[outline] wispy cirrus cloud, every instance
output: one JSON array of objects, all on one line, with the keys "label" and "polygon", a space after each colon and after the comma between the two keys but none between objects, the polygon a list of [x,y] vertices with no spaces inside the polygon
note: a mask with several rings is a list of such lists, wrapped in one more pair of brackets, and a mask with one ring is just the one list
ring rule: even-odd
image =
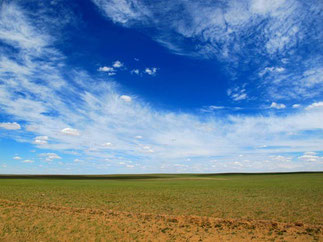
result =
[{"label": "wispy cirrus cloud", "polygon": [[[149,33],[152,38],[177,54],[203,58],[214,58],[225,64],[227,75],[232,76],[233,80],[240,79],[238,72],[244,70],[253,73],[254,77],[246,81],[254,83],[263,94],[263,98],[273,98],[277,100],[302,100],[320,96],[323,90],[322,67],[322,57],[319,53],[323,45],[323,32],[320,26],[323,5],[314,1],[306,2],[298,0],[265,0],[223,1],[190,1],[180,0],[172,1],[150,2],[138,0],[121,1],[101,0],[93,0],[103,14],[113,21],[126,27],[138,29],[142,28],[146,31],[148,26],[156,30]],[[245,94],[234,97],[239,100],[247,99]]]},{"label": "wispy cirrus cloud", "polygon": [[78,130],[73,128],[65,128],[61,130],[61,133],[66,135],[73,136],[79,136],[80,134]]},{"label": "wispy cirrus cloud", "polygon": [[237,87],[230,89],[227,90],[227,95],[235,101],[239,101],[244,100],[248,98],[248,96],[246,92],[245,85],[243,85],[242,88]]},{"label": "wispy cirrus cloud", "polygon": [[0,128],[1,128],[9,130],[17,130],[21,129],[21,126],[16,122],[2,122],[4,123],[0,123]]},{"label": "wispy cirrus cloud", "polygon": [[21,162],[25,163],[34,163],[34,161],[32,160],[25,160]]}]

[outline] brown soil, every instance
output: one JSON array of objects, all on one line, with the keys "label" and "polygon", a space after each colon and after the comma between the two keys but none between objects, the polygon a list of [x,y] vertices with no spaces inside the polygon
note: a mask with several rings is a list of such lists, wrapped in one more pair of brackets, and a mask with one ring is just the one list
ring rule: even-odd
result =
[{"label": "brown soil", "polygon": [[18,202],[4,200],[0,200],[0,241],[252,241],[322,241],[323,237],[323,226],[298,223],[289,224],[270,221],[243,220],[225,219],[195,216],[177,216],[150,214],[140,214],[106,210],[65,207],[51,206],[41,206]]}]

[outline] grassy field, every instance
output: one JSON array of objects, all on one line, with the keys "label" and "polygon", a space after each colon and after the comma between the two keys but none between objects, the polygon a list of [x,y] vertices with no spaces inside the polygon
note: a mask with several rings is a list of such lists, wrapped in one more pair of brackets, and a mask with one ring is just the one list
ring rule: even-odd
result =
[{"label": "grassy field", "polygon": [[255,239],[272,240],[317,240],[322,239],[323,211],[323,173],[297,173],[293,174],[213,174],[149,175],[80,176],[1,176],[0,183],[0,241],[24,240],[26,236],[32,240],[76,240],[154,240],[158,238],[162,240],[211,240],[215,238],[229,240]]}]

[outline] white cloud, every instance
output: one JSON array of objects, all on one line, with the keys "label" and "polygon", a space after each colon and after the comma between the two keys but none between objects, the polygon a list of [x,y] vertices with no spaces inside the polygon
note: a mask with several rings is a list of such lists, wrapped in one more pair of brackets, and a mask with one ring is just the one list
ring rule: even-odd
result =
[{"label": "white cloud", "polygon": [[147,8],[145,8],[144,4],[142,4],[138,1],[116,0],[109,1],[101,0],[93,0],[93,2],[99,6],[101,8],[108,14],[112,16],[112,20],[117,23],[126,24],[130,23],[135,20],[137,21],[139,19],[144,20],[146,15],[149,15],[149,12]]},{"label": "white cloud", "polygon": [[233,94],[232,97],[234,101],[236,101],[243,100],[247,98],[247,94],[245,93],[241,93],[243,94]]},{"label": "white cloud", "polygon": [[317,102],[313,103],[305,108],[308,110],[316,108],[322,108],[323,106],[323,102]]},{"label": "white cloud", "polygon": [[218,106],[212,105],[208,107],[212,110],[223,109],[226,107],[222,106]]},{"label": "white cloud", "polygon": [[285,0],[252,0],[250,8],[252,12],[259,14],[266,14],[275,11],[277,11],[277,9],[284,6]]},{"label": "white cloud", "polygon": [[323,165],[323,156],[318,156],[317,153],[313,152],[305,152],[303,155],[298,157],[298,158],[307,162],[313,162],[322,163]]},{"label": "white cloud", "polygon": [[34,143],[39,145],[43,145],[48,143],[48,136],[38,136],[34,138]]},{"label": "white cloud", "polygon": [[[126,27],[143,28],[144,30],[148,27],[157,30],[152,32],[152,38],[176,54],[202,58],[216,58],[219,62],[224,62],[228,73],[234,81],[241,69],[250,71],[250,77],[248,82],[252,82],[256,79],[263,98],[297,99],[298,102],[304,98],[321,96],[322,90],[323,76],[322,59],[316,54],[320,52],[322,29],[319,24],[321,18],[322,6],[317,4],[313,1],[309,4],[303,1],[295,0],[233,0],[228,2],[222,1],[187,1],[183,0],[151,2],[142,0],[125,0],[121,1],[99,0],[91,0],[97,5],[104,15],[113,21]],[[241,94],[237,98],[245,99],[247,95]],[[304,48],[308,50],[305,56],[303,52]]]},{"label": "white cloud", "polygon": [[154,67],[152,68],[147,68],[145,69],[145,73],[149,74],[147,75],[152,75],[152,76],[156,75],[157,69],[158,68]]},{"label": "white cloud", "polygon": [[142,139],[143,137],[139,135],[135,136],[136,139]]},{"label": "white cloud", "polygon": [[102,145],[102,146],[108,148],[112,146],[112,143],[108,142],[103,144]]},{"label": "white cloud", "polygon": [[[296,1],[291,0],[281,1],[276,0],[268,1],[257,1],[253,0],[239,1],[230,1],[230,3],[224,4],[208,1],[197,1],[193,2],[181,1],[166,1],[153,4],[138,0],[122,1],[116,1],[94,0],[93,2],[102,9],[106,16],[117,22],[129,27],[133,25],[151,26],[156,27],[168,32],[172,31],[180,36],[173,37],[169,34],[159,36],[157,40],[178,52],[182,48],[178,44],[180,37],[187,38],[193,38],[199,41],[193,49],[204,55],[210,55],[215,54],[221,57],[230,58],[230,55],[237,53],[243,53],[243,37],[248,35],[252,30],[257,35],[253,38],[244,39],[244,41],[254,41],[255,49],[260,52],[267,49],[270,53],[277,49],[281,49],[295,45],[294,41],[286,41],[292,38],[301,38],[296,34],[301,31],[296,29],[301,23],[302,19],[306,18],[305,13],[296,11],[304,7]],[[255,30],[258,24],[267,19],[267,24],[263,26],[264,29]],[[259,36],[264,36],[267,43],[259,42]],[[298,19],[290,18],[298,13]],[[234,42],[235,46],[229,48]],[[173,23],[171,24],[162,25],[166,23]],[[181,50],[182,54],[186,50]],[[280,24],[276,23],[281,20]],[[234,37],[231,33],[235,33]]]},{"label": "white cloud", "polygon": [[274,155],[276,156],[271,156],[273,160],[275,160],[281,162],[287,162],[291,161],[292,158],[290,157],[288,157],[280,155]]},{"label": "white cloud", "polygon": [[97,70],[103,72],[107,72],[108,76],[112,76],[116,75],[116,70],[112,67],[105,66],[101,67]]},{"label": "white cloud", "polygon": [[142,146],[142,148],[144,151],[145,152],[153,153],[154,151],[150,146],[146,145],[144,146]]},{"label": "white cloud", "polygon": [[38,155],[41,157],[45,157],[45,160],[49,162],[54,160],[57,159],[62,159],[60,156],[55,153],[42,153]]},{"label": "white cloud", "polygon": [[65,128],[61,130],[61,134],[62,133],[66,135],[75,136],[79,136],[80,134],[78,130],[77,129],[69,128]]},{"label": "white cloud", "polygon": [[285,68],[281,67],[276,67],[275,70],[277,72],[284,72],[285,70]]},{"label": "white cloud", "polygon": [[243,88],[235,87],[237,88],[229,89],[227,91],[227,95],[233,99],[235,101],[240,101],[246,99],[248,98],[246,97],[248,97],[246,93],[245,85],[244,83]]},{"label": "white cloud", "polygon": [[137,75],[141,74],[140,73],[139,69],[134,69],[130,72],[136,74]]},{"label": "white cloud", "polygon": [[40,140],[36,139],[35,138],[34,143],[39,145],[43,145],[49,143],[45,140]]},{"label": "white cloud", "polygon": [[120,98],[122,100],[125,102],[129,102],[128,103],[132,101],[132,98],[130,96],[126,95],[121,95]]},{"label": "white cloud", "polygon": [[25,163],[33,163],[35,161],[31,160],[25,160],[21,162]]},{"label": "white cloud", "polygon": [[114,68],[105,66],[101,67],[97,70],[99,71],[106,72],[114,72]]},{"label": "white cloud", "polygon": [[48,140],[49,139],[48,136],[36,136],[35,139],[42,140]]},{"label": "white cloud", "polygon": [[286,105],[284,104],[280,104],[275,102],[272,102],[271,106],[270,104],[270,108],[279,109],[285,109],[286,107]]},{"label": "white cloud", "polygon": [[304,155],[312,155],[313,156],[318,154],[315,152],[305,152]]},{"label": "white cloud", "polygon": [[215,111],[216,110],[221,110],[226,108],[223,106],[209,105],[211,106],[203,107],[201,110],[201,112],[206,112],[206,113]]},{"label": "white cloud", "polygon": [[0,123],[0,128],[3,128],[9,130],[16,130],[21,129],[21,127],[18,123],[14,122],[10,123],[11,122],[2,122],[4,123]]},{"label": "white cloud", "polygon": [[123,66],[123,62],[122,64],[121,62],[117,60],[117,61],[114,62],[113,65],[114,68],[119,68]]},{"label": "white cloud", "polygon": [[48,39],[44,36],[39,37],[38,31],[31,26],[25,24],[26,20],[27,21],[25,16],[15,4],[2,4],[0,11],[1,20],[0,27],[0,39],[7,43],[11,45],[16,45],[23,49],[31,49],[34,51],[38,52],[40,48],[44,47]]},{"label": "white cloud", "polygon": [[267,73],[273,72],[277,72],[280,73],[285,71],[285,68],[281,67],[266,67],[266,68],[258,74],[261,76],[262,76],[266,74]]},{"label": "white cloud", "polygon": [[106,73],[110,76],[112,76],[116,75],[116,71],[118,71],[115,69],[121,68],[123,66],[123,62],[122,64],[119,60],[115,61],[112,65],[112,67],[106,66],[99,67],[98,71],[103,72],[108,72]]},{"label": "white cloud", "polygon": [[302,106],[299,104],[294,104],[293,103],[292,108],[296,108],[294,109],[299,108]]},{"label": "white cloud", "polygon": [[[116,83],[99,82],[84,71],[70,69],[72,81],[65,79],[64,56],[52,47],[51,38],[46,35],[46,31],[36,32],[29,20],[21,21],[21,10],[12,10],[11,14],[16,17],[0,24],[1,31],[10,31],[11,35],[14,28],[7,29],[2,26],[17,24],[16,28],[24,30],[25,38],[14,39],[12,34],[9,40],[5,34],[6,43],[16,49],[18,60],[10,60],[21,68],[6,68],[8,74],[1,73],[0,106],[3,113],[11,116],[18,120],[23,120],[27,124],[23,134],[12,138],[24,142],[33,142],[25,138],[31,135],[46,136],[55,142],[46,143],[46,149],[53,150],[55,155],[41,156],[56,160],[56,153],[63,152],[84,156],[84,170],[96,167],[101,171],[107,167],[102,165],[108,158],[112,166],[124,162],[130,159],[137,163],[141,172],[157,172],[163,167],[170,170],[190,156],[190,167],[177,167],[178,170],[183,168],[197,172],[210,172],[211,165],[215,166],[214,171],[226,171],[234,169],[248,171],[306,169],[323,170],[320,163],[305,164],[302,159],[292,158],[281,154],[300,152],[311,150],[320,151],[323,145],[321,135],[323,128],[322,118],[323,110],[318,108],[289,113],[283,116],[265,111],[258,115],[249,114],[241,115],[224,115],[206,114],[204,119],[197,114],[154,109],[149,103],[122,94]],[[108,141],[114,145],[108,152],[101,146]],[[209,106],[208,110],[224,109],[224,106]],[[267,149],[251,149],[265,143]],[[134,139],[139,133],[144,139],[145,145],[143,141]],[[82,130],[82,135],[75,129],[65,127],[74,127]],[[58,115],[45,115],[54,110]],[[24,93],[26,95],[17,97],[16,92]],[[1,68],[8,62],[0,61]],[[311,131],[311,137],[302,134]],[[58,95],[62,90],[68,95]],[[68,135],[80,135],[74,139]],[[200,24],[210,24],[203,20]],[[209,163],[216,158],[217,163]],[[274,158],[278,155],[286,158]],[[2,12],[0,19],[7,12]],[[229,19],[229,25],[234,21]],[[244,18],[243,12],[239,17]],[[244,154],[238,158],[237,154]],[[88,85],[93,82],[97,85]],[[122,13],[122,18],[127,16]],[[239,162],[242,166],[233,162]]]},{"label": "white cloud", "polygon": [[18,160],[23,159],[21,157],[17,156],[13,157],[14,160]]}]

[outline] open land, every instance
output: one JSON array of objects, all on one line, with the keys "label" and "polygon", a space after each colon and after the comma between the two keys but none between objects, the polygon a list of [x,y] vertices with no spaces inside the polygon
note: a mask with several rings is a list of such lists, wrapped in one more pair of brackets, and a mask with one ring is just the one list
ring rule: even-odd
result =
[{"label": "open land", "polygon": [[323,241],[323,173],[312,173],[262,174],[168,174],[87,176],[64,176],[0,175],[0,241],[194,241]]}]

